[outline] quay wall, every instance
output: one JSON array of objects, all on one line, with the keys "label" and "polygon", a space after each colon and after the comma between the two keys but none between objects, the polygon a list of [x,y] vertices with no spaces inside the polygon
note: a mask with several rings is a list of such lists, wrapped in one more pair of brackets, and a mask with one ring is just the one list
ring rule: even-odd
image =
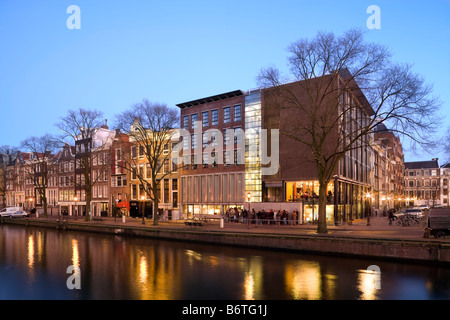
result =
[{"label": "quay wall", "polygon": [[63,222],[59,221],[23,219],[1,219],[0,223],[20,225],[28,227],[44,227],[65,230],[111,234],[125,236],[144,237],[169,240],[197,242],[211,244],[277,250],[282,250],[333,255],[380,259],[397,260],[410,262],[450,264],[450,243],[424,240],[412,240],[369,238],[326,235],[293,235],[250,232],[228,231],[223,230],[217,231],[206,230],[199,228],[184,229],[153,226],[149,228],[140,226],[87,223],[68,221]]}]

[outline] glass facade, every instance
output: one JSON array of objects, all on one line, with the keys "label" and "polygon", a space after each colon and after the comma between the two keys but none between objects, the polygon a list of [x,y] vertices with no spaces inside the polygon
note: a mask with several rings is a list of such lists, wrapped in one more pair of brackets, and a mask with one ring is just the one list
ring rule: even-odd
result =
[{"label": "glass facade", "polygon": [[249,193],[251,196],[251,202],[262,202],[262,189],[261,166],[259,152],[259,135],[261,128],[261,91],[255,91],[245,95],[245,135],[246,139],[245,148],[245,190],[246,198]]}]

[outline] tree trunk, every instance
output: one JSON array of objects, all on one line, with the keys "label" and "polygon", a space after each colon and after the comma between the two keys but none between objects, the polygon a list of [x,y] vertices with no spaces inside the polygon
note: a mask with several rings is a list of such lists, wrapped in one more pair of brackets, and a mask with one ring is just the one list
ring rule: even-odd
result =
[{"label": "tree trunk", "polygon": [[91,207],[91,199],[90,192],[86,192],[86,210],[85,221],[90,221]]},{"label": "tree trunk", "polygon": [[159,204],[158,197],[155,197],[156,201],[155,199],[154,204],[152,210],[153,208],[153,225],[158,225],[158,219],[159,221],[158,214],[158,208]]},{"label": "tree trunk", "polygon": [[325,181],[319,180],[319,197],[318,222],[317,233],[324,234],[328,233],[327,226],[326,216],[327,194],[326,195],[327,187],[328,183]]},{"label": "tree trunk", "polygon": [[48,216],[48,206],[46,197],[45,196],[43,200],[42,198],[44,210],[44,217],[47,218]]}]

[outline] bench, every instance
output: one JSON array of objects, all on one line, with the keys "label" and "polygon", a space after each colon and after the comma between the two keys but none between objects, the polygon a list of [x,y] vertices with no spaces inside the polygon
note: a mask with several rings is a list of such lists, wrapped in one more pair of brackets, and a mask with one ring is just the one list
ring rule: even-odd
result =
[{"label": "bench", "polygon": [[101,218],[97,218],[95,217],[91,219],[94,221],[103,221],[103,219]]},{"label": "bench", "polygon": [[185,221],[185,225],[196,226],[203,226],[203,222],[197,219],[190,219]]}]

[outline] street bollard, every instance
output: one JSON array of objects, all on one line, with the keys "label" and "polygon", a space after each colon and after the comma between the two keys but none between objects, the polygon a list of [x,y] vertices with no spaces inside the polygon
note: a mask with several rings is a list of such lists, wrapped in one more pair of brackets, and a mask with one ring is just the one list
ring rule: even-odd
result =
[{"label": "street bollard", "polygon": [[224,227],[224,219],[221,215],[220,220],[220,228],[223,229]]},{"label": "street bollard", "polygon": [[122,215],[122,222],[125,223],[126,222],[126,218],[125,215]]}]

